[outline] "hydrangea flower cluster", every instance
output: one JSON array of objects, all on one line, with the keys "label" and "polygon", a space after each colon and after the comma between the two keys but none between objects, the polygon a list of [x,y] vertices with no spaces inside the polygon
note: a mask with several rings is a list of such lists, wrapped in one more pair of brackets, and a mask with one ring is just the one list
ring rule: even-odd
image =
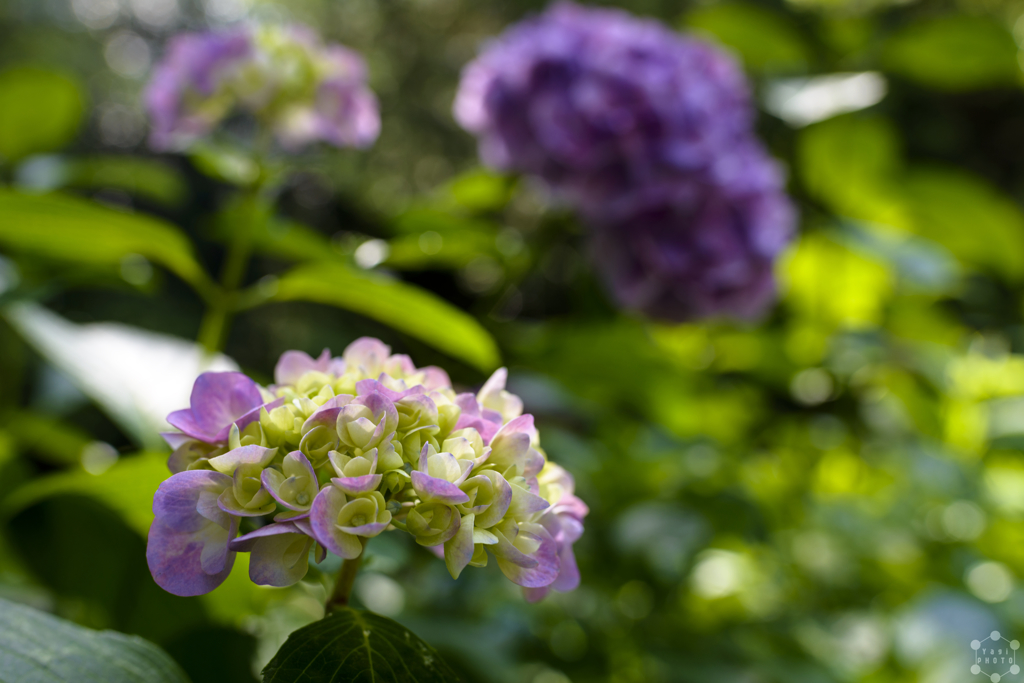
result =
[{"label": "hydrangea flower cluster", "polygon": [[640,20],[621,10],[586,8],[562,1],[541,15],[522,21],[495,40],[464,71],[453,111],[460,124],[479,138],[481,159],[490,166],[539,176],[578,210],[593,229],[595,256],[621,304],[660,318],[682,320],[719,314],[747,317],[761,313],[773,298],[772,262],[792,235],[795,213],[783,190],[784,176],[754,136],[754,109],[745,75],[728,56],[711,45],[678,34],[652,20]]},{"label": "hydrangea flower cluster", "polygon": [[183,148],[209,133],[232,114],[248,114],[270,129],[281,146],[292,150],[317,140],[339,147],[363,147],[372,143],[379,134],[380,122],[376,97],[366,84],[367,70],[358,53],[338,44],[324,45],[312,31],[303,27],[264,26],[176,35],[146,89],[145,102],[152,121],[151,146],[162,150]]},{"label": "hydrangea flower cluster", "polygon": [[316,359],[296,350],[284,353],[275,370],[275,384],[262,388],[241,372],[205,373],[195,381],[190,407],[170,414],[167,421],[179,431],[164,435],[174,450],[167,464],[173,475],[158,487],[153,506],[155,517],[148,538],[147,558],[154,580],[167,591],[181,596],[201,595],[216,588],[229,574],[237,552],[250,552],[250,578],[257,584],[282,587],[296,583],[305,576],[311,552],[319,563],[330,552],[346,560],[360,557],[367,540],[388,530],[403,530],[442,557],[454,579],[468,566],[485,566],[491,554],[506,577],[524,587],[528,600],[541,599],[549,590],[570,591],[578,585],[579,575],[572,549],[583,530],[587,507],[575,494],[572,475],[544,457],[533,420],[518,397],[505,390],[506,370],[497,370],[477,394],[456,394],[446,373],[437,367],[416,368],[407,355],[394,355],[377,339],[363,338],[353,342],[339,359],[326,350]]}]

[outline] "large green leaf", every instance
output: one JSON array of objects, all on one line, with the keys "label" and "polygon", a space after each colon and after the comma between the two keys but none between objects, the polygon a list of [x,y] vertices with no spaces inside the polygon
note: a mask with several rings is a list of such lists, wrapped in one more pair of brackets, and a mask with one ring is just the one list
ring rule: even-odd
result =
[{"label": "large green leaf", "polygon": [[140,638],[111,631],[94,631],[27,607],[0,599],[0,680],[21,683],[66,683],[70,681],[86,683],[188,683],[188,678],[176,663],[158,647]]},{"label": "large green leaf", "polygon": [[64,75],[33,67],[19,67],[0,73],[0,157],[13,161],[34,153],[56,150],[71,141],[77,132],[84,110],[84,96],[81,88],[75,81]]},{"label": "large green leaf", "polygon": [[903,208],[892,187],[901,170],[901,153],[898,133],[888,120],[877,116],[848,115],[834,118],[806,128],[798,139],[797,158],[799,174],[809,193],[837,213],[850,217],[904,227],[907,223]]},{"label": "large green leaf", "polygon": [[130,527],[145,537],[153,520],[152,505],[153,495],[161,482],[171,476],[166,466],[166,455],[154,453],[142,453],[131,457],[123,458],[102,474],[94,475],[82,470],[73,470],[35,479],[14,491],[0,506],[0,517],[7,518],[41,500],[63,494],[75,494],[88,496],[103,503],[119,514]]},{"label": "large green leaf", "polygon": [[978,16],[951,15],[911,24],[891,36],[882,48],[882,62],[886,69],[936,89],[959,91],[1018,84],[1021,76],[1017,60],[1018,49],[1010,32],[994,19]]},{"label": "large green leaf", "polygon": [[294,632],[263,671],[265,683],[326,683],[346,681],[358,681],[368,683],[455,683],[459,679],[432,647],[398,623],[372,613],[345,608],[322,620]]},{"label": "large green leaf", "polygon": [[925,168],[911,170],[904,184],[907,202],[914,219],[913,224],[917,233],[946,247],[961,261],[967,264],[992,269],[1012,279],[1020,278],[1024,273],[1024,215],[1015,202],[983,179],[961,170],[949,168]]},{"label": "large green leaf", "polygon": [[187,195],[187,186],[180,172],[160,160],[120,155],[105,155],[69,160],[65,178],[66,186],[89,188],[116,188],[163,205],[172,206],[179,204]]},{"label": "large green leaf", "polygon": [[209,285],[207,276],[195,259],[188,239],[175,226],[149,216],[111,209],[89,201],[58,194],[35,195],[0,189],[0,247],[16,252],[23,252],[56,259],[107,266],[118,265],[125,256],[137,254],[163,265],[194,286],[204,288]]},{"label": "large green leaf", "polygon": [[372,272],[361,272],[340,263],[321,262],[301,266],[283,275],[277,283],[276,291],[270,298],[277,301],[303,300],[332,305],[359,313],[389,325],[400,331],[418,338],[483,370],[493,369],[499,362],[499,353],[493,338],[473,317],[425,290]]},{"label": "large green leaf", "polygon": [[[0,521],[10,518],[19,512],[40,501],[60,495],[75,495],[86,496],[103,504],[119,515],[129,527],[145,538],[154,517],[152,510],[153,496],[159,484],[171,475],[166,466],[166,454],[144,452],[133,456],[123,458],[102,474],[94,475],[82,470],[68,471],[35,479],[16,489],[0,503]],[[201,598],[211,617],[221,623],[237,626],[247,615],[261,612],[274,593],[250,582],[248,574],[248,554],[240,553],[228,578],[219,588]],[[0,667],[0,682],[4,681]]]},{"label": "large green leaf", "polygon": [[801,72],[806,70],[810,59],[810,51],[796,26],[787,16],[756,5],[740,2],[729,2],[702,6],[689,13],[684,20],[689,28],[709,34],[725,45],[735,50],[749,69],[768,73]]},{"label": "large green leaf", "polygon": [[35,350],[61,371],[142,446],[157,449],[166,447],[159,433],[167,428],[165,417],[171,412],[187,404],[194,380],[201,372],[237,370],[237,365],[221,354],[212,355],[194,342],[117,323],[106,322],[82,324],[73,323],[38,305],[21,302],[8,306],[0,312]]}]

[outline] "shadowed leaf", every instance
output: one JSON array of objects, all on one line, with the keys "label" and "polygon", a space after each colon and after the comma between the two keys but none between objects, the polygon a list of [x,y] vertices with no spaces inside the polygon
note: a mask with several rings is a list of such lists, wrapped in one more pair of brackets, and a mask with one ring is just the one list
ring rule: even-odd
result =
[{"label": "shadowed leaf", "polygon": [[188,683],[188,678],[176,663],[156,646],[140,638],[111,631],[93,631],[30,608],[0,599],[0,678],[6,681],[31,681],[35,683],[61,683],[68,681],[115,683]]}]

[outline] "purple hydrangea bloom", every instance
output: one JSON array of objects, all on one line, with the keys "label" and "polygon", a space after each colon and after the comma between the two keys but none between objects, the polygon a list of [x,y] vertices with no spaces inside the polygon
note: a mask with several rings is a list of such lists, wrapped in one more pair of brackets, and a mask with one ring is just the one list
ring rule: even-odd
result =
[{"label": "purple hydrangea bloom", "polygon": [[461,125],[479,137],[481,158],[490,166],[538,175],[570,199],[586,201],[624,188],[641,186],[666,171],[697,169],[732,151],[735,141],[748,133],[753,120],[749,89],[742,73],[729,56],[705,43],[679,35],[655,21],[638,19],[621,10],[586,8],[563,1],[537,17],[524,20],[491,43],[479,57],[465,68],[453,112]]},{"label": "purple hydrangea bloom", "polygon": [[594,258],[619,304],[658,319],[681,321],[721,315],[755,319],[769,308],[775,297],[773,262],[792,237],[796,211],[783,191],[781,174],[774,162],[754,147],[747,151],[745,162],[731,175],[703,173],[682,174],[620,196],[602,206],[603,213],[589,216],[594,229],[592,247]]},{"label": "purple hydrangea bloom", "polygon": [[538,175],[577,209],[590,228],[593,257],[620,305],[659,319],[678,321],[721,315],[749,318],[762,314],[774,299],[773,262],[794,232],[795,212],[783,189],[783,175],[753,135],[754,111],[745,77],[731,59],[717,48],[674,32],[654,21],[638,19],[621,10],[595,9],[564,2],[508,30],[465,69],[455,104],[455,116],[465,128],[478,135],[482,160],[495,167]]},{"label": "purple hydrangea bloom", "polygon": [[232,114],[247,114],[269,128],[283,147],[291,150],[319,140],[338,147],[367,147],[379,134],[380,122],[376,97],[366,84],[368,70],[359,54],[339,45],[324,45],[314,31],[302,26],[269,26],[185,34],[175,37],[147,89],[145,101],[152,120],[151,146],[164,150],[184,147],[212,132],[218,123]]},{"label": "purple hydrangea bloom", "polygon": [[329,74],[318,84],[315,99],[310,105],[295,109],[291,116],[284,118],[278,129],[278,136],[287,147],[299,147],[314,141],[322,141],[337,147],[367,147],[375,141],[380,131],[380,120],[376,95],[366,87],[367,72],[365,64],[360,56],[352,50],[336,45],[324,49],[325,63],[329,64]]},{"label": "purple hydrangea bloom", "polygon": [[[316,358],[295,350],[284,353],[275,368],[275,384],[263,389],[239,373],[206,373],[195,382],[190,408],[174,412],[167,419],[183,432],[166,435],[176,450],[169,463],[174,473],[156,492],[146,557],[157,584],[176,595],[199,595],[223,583],[238,552],[250,553],[249,576],[257,584],[282,587],[294,584],[305,576],[311,551],[319,564],[329,552],[348,560],[359,557],[370,538],[400,529],[443,558],[453,579],[469,566],[484,567],[491,556],[508,578],[525,589],[530,600],[538,599],[549,590],[573,590],[580,580],[571,546],[581,535],[587,508],[574,494],[571,476],[544,456],[532,415],[523,413],[523,401],[505,389],[506,370],[498,370],[477,394],[456,394],[446,373],[437,367],[417,368],[409,357],[395,353],[378,339],[362,338],[349,345],[339,359],[326,350]],[[257,530],[237,537],[242,519],[251,517]]]},{"label": "purple hydrangea bloom", "polygon": [[168,423],[189,437],[210,444],[227,441],[231,426],[236,423],[241,430],[259,417],[259,410],[265,404],[257,384],[240,372],[208,372],[200,375],[194,384],[190,401],[190,408],[172,412],[167,418]]},{"label": "purple hydrangea bloom", "polygon": [[206,134],[213,128],[224,114],[224,106],[217,106],[214,95],[252,55],[253,47],[250,35],[242,31],[181,34],[173,38],[165,56],[156,68],[144,96],[145,104],[152,121],[151,146],[156,149],[171,149],[179,144]]}]

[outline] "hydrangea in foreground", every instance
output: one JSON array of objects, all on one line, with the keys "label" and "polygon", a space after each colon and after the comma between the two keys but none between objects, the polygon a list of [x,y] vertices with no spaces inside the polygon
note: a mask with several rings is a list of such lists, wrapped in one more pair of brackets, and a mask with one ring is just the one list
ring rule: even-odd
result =
[{"label": "hydrangea in foreground", "polygon": [[679,35],[657,22],[638,19],[621,10],[586,8],[564,1],[506,31],[464,70],[454,112],[461,125],[478,136],[482,158],[490,166],[539,176],[579,211],[593,229],[592,248],[606,280],[621,305],[662,319],[681,320],[723,314],[750,318],[763,312],[773,299],[772,262],[793,232],[794,211],[783,190],[783,176],[753,133],[754,111],[744,75],[727,55],[708,44]]},{"label": "hydrangea in foreground", "polygon": [[359,54],[339,45],[323,45],[315,34],[305,28],[271,26],[179,35],[173,38],[145,93],[146,106],[152,121],[151,145],[158,149],[182,148],[208,134],[231,114],[246,113],[271,130],[281,145],[293,149],[318,140],[340,147],[369,145],[378,137],[380,123],[376,98],[366,85],[366,68]]},{"label": "hydrangea in foreground", "polygon": [[158,487],[153,507],[156,518],[150,531],[146,558],[155,581],[167,591],[184,596],[208,593],[227,577],[237,552],[250,552],[250,578],[259,585],[293,585],[305,575],[311,550],[319,562],[329,551],[345,559],[359,558],[368,539],[388,530],[403,530],[442,556],[455,579],[467,565],[485,566],[491,554],[506,577],[525,588],[528,599],[540,599],[550,590],[571,591],[580,581],[571,545],[581,536],[587,508],[574,494],[572,476],[543,456],[531,415],[522,414],[522,400],[504,389],[506,372],[499,369],[477,394],[455,394],[446,372],[436,367],[416,368],[407,356],[393,355],[381,341],[364,337],[350,345],[339,359],[325,351],[317,360],[297,351],[284,353],[275,370],[275,385],[263,388],[241,373],[206,373],[196,380],[189,408],[171,413],[167,421],[180,431],[164,435],[175,449],[168,463],[173,475]]}]

